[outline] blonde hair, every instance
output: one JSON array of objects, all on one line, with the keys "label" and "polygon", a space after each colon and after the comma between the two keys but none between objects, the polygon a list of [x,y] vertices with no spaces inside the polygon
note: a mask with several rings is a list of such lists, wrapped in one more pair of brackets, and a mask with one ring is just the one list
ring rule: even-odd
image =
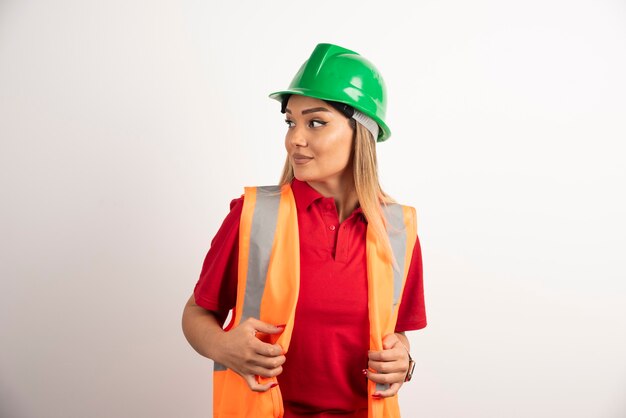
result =
[{"label": "blonde hair", "polygon": [[[353,141],[352,163],[354,183],[358,201],[368,223],[368,228],[372,228],[378,242],[382,244],[384,255],[390,262],[394,262],[390,241],[387,235],[385,218],[381,204],[383,205],[396,202],[383,191],[379,183],[376,152],[376,144],[370,132],[358,122],[354,122],[355,126]],[[287,155],[280,181],[280,186],[290,183],[294,178],[294,171]]]}]

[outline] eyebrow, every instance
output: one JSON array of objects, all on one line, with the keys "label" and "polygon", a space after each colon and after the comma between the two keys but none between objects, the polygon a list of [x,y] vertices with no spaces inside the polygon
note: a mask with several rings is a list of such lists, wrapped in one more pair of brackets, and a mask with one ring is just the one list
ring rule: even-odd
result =
[{"label": "eyebrow", "polygon": [[[321,111],[329,112],[331,111],[326,108],[322,107],[315,107],[317,108],[312,108],[303,110],[301,113],[303,115],[311,113],[313,113]],[[288,108],[284,110],[286,111],[286,113],[292,114],[292,113]]]}]

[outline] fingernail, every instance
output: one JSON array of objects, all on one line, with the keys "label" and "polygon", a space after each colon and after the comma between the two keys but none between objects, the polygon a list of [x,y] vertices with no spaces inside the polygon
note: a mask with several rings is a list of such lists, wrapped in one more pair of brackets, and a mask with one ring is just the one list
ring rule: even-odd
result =
[{"label": "fingernail", "polygon": [[277,328],[285,328],[286,326],[286,324],[282,324],[280,325],[276,325]]},{"label": "fingernail", "polygon": [[382,396],[379,394],[373,394],[372,397],[378,399],[382,399]]},{"label": "fingernail", "polygon": [[367,375],[367,369],[363,369],[362,371],[363,375]]},{"label": "fingernail", "polygon": [[276,383],[273,383],[270,387],[270,389],[275,387],[278,386],[278,383],[274,382]]}]

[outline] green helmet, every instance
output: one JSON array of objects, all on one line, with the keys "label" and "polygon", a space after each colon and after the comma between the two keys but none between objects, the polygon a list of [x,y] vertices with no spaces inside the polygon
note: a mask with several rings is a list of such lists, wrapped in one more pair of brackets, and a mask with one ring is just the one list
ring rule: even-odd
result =
[{"label": "green helmet", "polygon": [[371,62],[355,52],[336,45],[323,43],[317,45],[310,57],[301,67],[293,79],[288,89],[272,93],[268,96],[281,102],[285,95],[302,95],[328,101],[333,101],[346,104],[372,118],[380,126],[377,143],[388,139],[391,133],[384,121],[386,114],[386,89],[383,78]]}]

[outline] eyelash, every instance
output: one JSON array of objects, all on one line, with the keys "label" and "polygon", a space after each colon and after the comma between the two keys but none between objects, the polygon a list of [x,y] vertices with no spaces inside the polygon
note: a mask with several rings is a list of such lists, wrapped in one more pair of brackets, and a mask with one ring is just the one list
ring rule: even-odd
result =
[{"label": "eyelash", "polygon": [[[327,124],[328,123],[323,121],[317,120],[311,120],[309,123],[309,125],[311,128],[317,128],[323,126]],[[285,122],[290,129],[292,127],[294,122],[288,119],[286,119]],[[317,123],[321,125],[321,126],[310,126],[315,123]]]}]

